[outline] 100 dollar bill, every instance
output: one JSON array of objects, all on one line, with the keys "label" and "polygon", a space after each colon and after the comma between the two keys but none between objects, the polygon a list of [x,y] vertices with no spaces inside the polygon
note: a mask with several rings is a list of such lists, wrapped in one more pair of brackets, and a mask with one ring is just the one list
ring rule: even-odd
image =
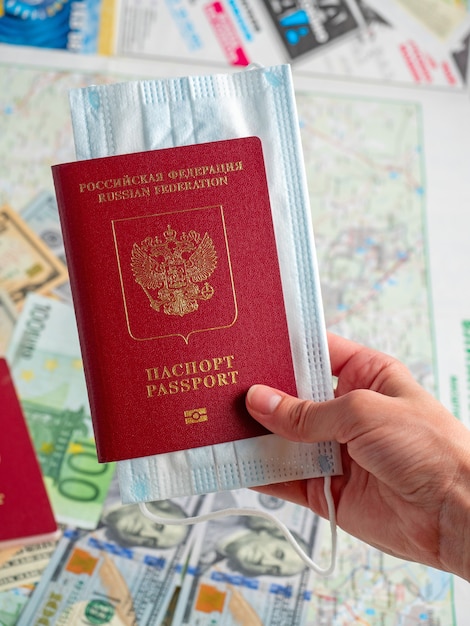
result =
[{"label": "100 dollar bill", "polygon": [[[312,574],[274,523],[255,515],[234,515],[208,522],[201,529],[189,562],[187,575],[182,587],[172,626],[195,625],[201,626],[250,624],[250,626],[296,626],[302,623],[308,608],[308,588]],[[209,511],[231,508],[248,508],[271,514],[286,525],[306,554],[310,556],[314,553],[318,532],[318,517],[307,508],[273,497],[243,489],[214,494],[206,499],[206,505],[211,505]]]},{"label": "100 dollar bill", "polygon": [[[191,542],[191,534],[198,529],[154,524],[142,516],[137,504],[121,506],[117,505],[106,510],[99,528],[92,532],[77,531],[73,529],[66,530],[62,539],[30,602],[21,617],[18,626],[29,626],[47,619],[47,625],[78,624],[106,624],[110,626],[155,626],[161,624],[179,581]],[[205,496],[193,496],[148,504],[162,517],[189,517],[197,515]]]},{"label": "100 dollar bill", "polygon": [[[48,564],[57,544],[57,540],[43,542],[30,544],[25,546],[18,546],[0,551],[0,594],[5,591],[27,585],[31,587],[39,580],[44,570]],[[1,617],[0,618],[0,624],[2,624]]]},{"label": "100 dollar bill", "polygon": [[0,355],[4,355],[10,341],[17,318],[17,311],[7,292],[0,288]]},{"label": "100 dollar bill", "polygon": [[[63,241],[58,210],[56,199],[54,194],[48,191],[42,191],[25,207],[22,210],[20,215],[27,224],[39,237],[63,264],[66,268],[66,256]],[[72,298],[69,281],[66,281],[54,288],[53,293],[66,302],[72,303]]]},{"label": "100 dollar bill", "polygon": [[74,312],[70,306],[47,297],[30,293],[18,320],[7,353],[7,358],[40,464],[45,482],[55,515],[58,521],[89,529],[97,525],[113,472],[114,464],[99,464],[97,458]]}]

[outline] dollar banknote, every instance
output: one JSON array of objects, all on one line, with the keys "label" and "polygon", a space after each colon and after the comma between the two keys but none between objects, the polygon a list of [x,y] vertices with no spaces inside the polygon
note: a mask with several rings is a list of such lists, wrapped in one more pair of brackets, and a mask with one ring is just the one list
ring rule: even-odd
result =
[{"label": "dollar banknote", "polygon": [[[252,516],[232,516],[208,522],[200,532],[188,566],[188,572],[183,584],[173,621],[173,626],[189,625],[208,626],[219,624],[226,626],[238,626],[243,623],[252,626],[295,626],[302,623],[307,610],[309,582],[312,573],[273,523],[263,518]],[[216,493],[207,502],[213,510],[246,507],[271,513],[288,527],[308,556],[314,553],[318,529],[318,518],[308,509],[279,499],[247,490]]]},{"label": "dollar banknote", "polygon": [[[155,626],[161,624],[177,588],[191,544],[192,527],[174,527],[154,524],[142,515],[137,505],[117,505],[105,510],[99,527],[91,532],[67,528],[49,565],[18,622],[19,626],[29,626],[47,617],[47,625],[64,624],[106,624],[112,626]],[[194,496],[148,504],[163,517],[185,517],[197,515],[204,500],[204,496]]]},{"label": "dollar banknote", "polygon": [[0,593],[22,586],[32,586],[37,583],[48,564],[57,544],[57,540],[54,540],[6,549],[0,551]]},{"label": "dollar banknote", "polygon": [[5,355],[7,347],[10,341],[17,318],[17,312],[15,307],[7,292],[0,288],[0,355]]},{"label": "dollar banknote", "polygon": [[[49,191],[41,191],[27,206],[22,209],[20,214],[22,218],[27,224],[55,255],[66,267],[66,256],[63,241],[56,198],[54,194]],[[69,281],[65,281],[57,286],[52,291],[62,299],[70,303],[72,302],[72,298]]]},{"label": "dollar banknote", "polygon": [[98,464],[74,312],[72,307],[57,300],[36,294],[29,294],[16,324],[7,353],[7,358],[38,458],[54,512],[58,521],[89,529],[97,526],[114,469],[114,464]]},{"label": "dollar banknote", "polygon": [[5,205],[0,208],[0,287],[7,292],[17,307],[21,307],[26,295],[31,292],[46,293],[68,280],[67,270],[63,263],[55,256],[34,232],[11,207]]},{"label": "dollar banknote", "polygon": [[34,589],[35,585],[39,580],[48,565],[57,545],[56,540],[0,550],[0,626],[15,626]]}]

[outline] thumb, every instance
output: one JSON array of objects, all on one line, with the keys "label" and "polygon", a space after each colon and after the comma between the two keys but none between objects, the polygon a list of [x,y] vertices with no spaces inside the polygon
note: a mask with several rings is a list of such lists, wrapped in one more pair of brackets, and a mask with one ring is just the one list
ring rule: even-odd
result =
[{"label": "thumb", "polygon": [[265,385],[254,385],[248,390],[246,398],[246,406],[251,416],[272,432],[292,441],[309,442],[315,442],[336,439],[337,431],[335,416],[337,417],[337,412],[330,401],[322,402],[315,402],[307,400],[301,400]]}]

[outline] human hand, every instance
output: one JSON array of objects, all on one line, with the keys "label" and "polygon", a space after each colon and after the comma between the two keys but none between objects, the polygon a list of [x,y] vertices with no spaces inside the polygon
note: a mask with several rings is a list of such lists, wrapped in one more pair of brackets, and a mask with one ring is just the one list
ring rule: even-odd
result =
[{"label": "human hand", "polygon": [[[312,442],[335,440],[342,444],[343,475],[332,477],[332,489],[338,525],[349,533],[390,554],[456,573],[470,580],[470,431],[417,383],[403,364],[389,356],[331,334],[328,339],[333,375],[339,377],[334,399],[321,403],[297,399],[262,385],[254,385],[248,392],[246,400],[247,409],[253,417],[271,431],[292,441]],[[323,517],[328,517],[322,479],[314,478],[262,487],[256,490],[307,506]]]}]

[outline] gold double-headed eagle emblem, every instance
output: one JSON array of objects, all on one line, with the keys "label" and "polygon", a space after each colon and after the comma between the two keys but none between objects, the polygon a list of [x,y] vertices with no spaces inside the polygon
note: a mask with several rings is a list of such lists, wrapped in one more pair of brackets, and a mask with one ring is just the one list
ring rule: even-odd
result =
[{"label": "gold double-headed eagle emblem", "polygon": [[214,294],[214,288],[207,281],[217,266],[217,254],[212,240],[207,232],[202,236],[194,230],[183,232],[178,238],[178,234],[169,224],[163,236],[147,237],[140,243],[133,243],[131,265],[135,280],[142,288],[149,300],[151,307],[157,311],[162,310],[165,314],[183,316],[199,309],[199,300],[208,301]]}]

